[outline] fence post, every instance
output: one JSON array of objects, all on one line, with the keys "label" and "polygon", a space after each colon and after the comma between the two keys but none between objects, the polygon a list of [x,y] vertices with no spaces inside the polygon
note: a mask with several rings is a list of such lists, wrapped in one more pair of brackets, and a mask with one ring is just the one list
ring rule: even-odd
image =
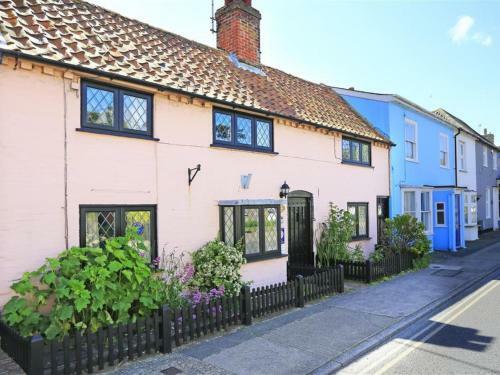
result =
[{"label": "fence post", "polygon": [[304,301],[305,299],[305,294],[304,279],[302,275],[298,275],[296,278],[297,292],[297,307],[304,307],[305,303]]},{"label": "fence post", "polygon": [[371,283],[373,278],[373,272],[372,263],[370,259],[369,259],[367,260],[366,261],[366,281],[367,283]]},{"label": "fence post", "polygon": [[[171,315],[170,310],[167,305],[163,305],[161,313],[162,323],[162,331],[161,329],[162,337],[162,344],[161,353],[165,354],[168,353],[172,353],[171,326]],[[196,319],[201,319],[198,315]]]},{"label": "fence post", "polygon": [[243,295],[243,307],[242,305],[243,324],[247,325],[251,325],[252,323],[252,314],[251,297],[251,293],[250,286],[246,285],[242,288],[241,292]]},{"label": "fence post", "polygon": [[344,293],[344,268],[342,264],[341,263],[338,267],[338,268],[340,275],[339,279],[340,283],[339,289],[339,293]]},{"label": "fence post", "polygon": [[43,366],[43,344],[44,340],[40,335],[36,335],[31,338],[29,345],[29,362],[28,366],[29,366],[27,373],[32,374],[38,375],[39,374],[43,374],[44,371]]}]

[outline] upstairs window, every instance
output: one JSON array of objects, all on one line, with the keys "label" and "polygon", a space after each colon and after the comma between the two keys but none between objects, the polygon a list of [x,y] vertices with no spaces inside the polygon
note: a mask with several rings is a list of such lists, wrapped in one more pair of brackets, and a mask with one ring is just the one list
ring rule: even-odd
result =
[{"label": "upstairs window", "polygon": [[484,167],[488,167],[488,150],[487,146],[483,145],[483,165]]},{"label": "upstairs window", "polygon": [[466,143],[463,141],[459,141],[458,147],[459,161],[459,169],[462,171],[466,171],[467,167],[466,162]]},{"label": "upstairs window", "polygon": [[446,168],[448,168],[449,164],[449,145],[448,136],[445,134],[440,134],[439,137],[439,154],[440,166]]},{"label": "upstairs window", "polygon": [[409,118],[405,118],[405,156],[407,160],[414,161],[418,161],[417,141],[418,137],[417,130],[417,123]]},{"label": "upstairs window", "polygon": [[371,166],[371,143],[361,141],[354,139],[344,137],[342,140],[342,161],[345,163],[351,163],[364,165]]},{"label": "upstairs window", "polygon": [[354,218],[354,229],[352,237],[353,240],[368,238],[369,234],[368,227],[368,203],[348,203],[347,206],[348,210]]},{"label": "upstairs window", "polygon": [[246,258],[251,259],[266,258],[280,255],[281,251],[280,246],[280,234],[281,230],[280,217],[280,205],[262,205],[238,206],[220,206],[220,213],[221,237],[226,244],[233,246],[241,240],[243,244]]},{"label": "upstairs window", "polygon": [[497,170],[498,155],[497,152],[493,151],[492,151],[492,157],[493,169],[496,170]]},{"label": "upstairs window", "polygon": [[273,121],[262,118],[245,114],[219,109],[214,109],[213,114],[213,141],[214,145],[253,150],[260,151],[273,151]]},{"label": "upstairs window", "polygon": [[100,130],[106,132],[112,132],[139,135],[152,136],[152,97],[151,95],[109,86],[87,82],[82,82],[82,128],[87,128]]}]

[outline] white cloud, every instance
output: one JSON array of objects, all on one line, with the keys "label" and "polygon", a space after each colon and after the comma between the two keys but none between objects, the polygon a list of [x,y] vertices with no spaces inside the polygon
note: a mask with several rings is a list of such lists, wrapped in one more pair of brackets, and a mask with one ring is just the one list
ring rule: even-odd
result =
[{"label": "white cloud", "polygon": [[493,41],[492,37],[490,35],[479,32],[473,35],[472,40],[482,45],[487,47],[491,45]]},{"label": "white cloud", "polygon": [[474,18],[467,16],[461,16],[453,27],[448,31],[454,43],[460,43],[464,41],[468,38],[468,34],[475,22]]},{"label": "white cloud", "polygon": [[467,15],[459,17],[455,25],[449,30],[449,34],[453,43],[460,44],[468,41],[472,41],[486,47],[490,46],[493,42],[492,36],[486,33],[482,32],[476,32],[471,35],[471,30],[475,23],[475,19],[470,16]]}]

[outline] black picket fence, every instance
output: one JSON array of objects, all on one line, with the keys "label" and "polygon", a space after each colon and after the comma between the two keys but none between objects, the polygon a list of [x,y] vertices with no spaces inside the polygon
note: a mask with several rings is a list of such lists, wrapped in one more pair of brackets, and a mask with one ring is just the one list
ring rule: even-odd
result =
[{"label": "black picket fence", "polygon": [[324,296],[343,292],[344,286],[343,267],[340,265],[306,277],[298,276],[292,281],[259,288],[244,287],[239,295],[231,297],[223,297],[193,306],[176,309],[170,309],[167,305],[148,316],[129,323],[102,328],[94,333],[78,333],[66,336],[61,340],[46,340],[38,335],[26,339],[0,319],[1,348],[20,365],[23,370],[29,374],[74,374],[91,373],[117,364],[124,361],[131,360],[156,352],[171,353],[173,345],[177,347],[207,335],[226,330],[233,325],[252,325],[252,319],[296,307],[303,307],[305,303]]},{"label": "black picket fence", "polygon": [[[368,283],[378,280],[384,277],[395,275],[413,268],[413,262],[416,258],[413,254],[405,253],[397,253],[391,256],[385,256],[382,260],[378,261],[367,260],[362,262],[344,261],[337,261],[336,265],[343,265],[344,279],[360,281]],[[307,276],[320,274],[326,269],[314,265],[292,264],[287,264],[287,271],[288,279],[291,280],[300,275]]]},{"label": "black picket fence", "polygon": [[362,281],[368,283],[378,280],[384,277],[395,275],[413,268],[413,262],[416,258],[413,254],[405,253],[397,253],[393,255],[384,257],[381,261],[376,261],[368,260],[364,262],[359,262],[339,261],[336,263],[344,266],[344,275],[345,279]]}]

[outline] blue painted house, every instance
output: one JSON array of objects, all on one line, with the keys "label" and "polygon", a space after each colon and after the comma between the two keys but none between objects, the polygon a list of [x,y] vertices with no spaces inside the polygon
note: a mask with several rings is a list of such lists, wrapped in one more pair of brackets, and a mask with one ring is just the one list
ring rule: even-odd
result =
[{"label": "blue painted house", "polygon": [[414,216],[425,225],[427,235],[432,243],[433,249],[454,251],[458,248],[465,246],[463,208],[463,187],[457,186],[455,168],[455,129],[453,125],[441,119],[434,114],[400,96],[389,94],[381,94],[358,91],[353,89],[334,88],[350,105],[377,128],[388,136],[395,145],[390,151],[391,194],[389,200],[389,217],[406,213]]}]

